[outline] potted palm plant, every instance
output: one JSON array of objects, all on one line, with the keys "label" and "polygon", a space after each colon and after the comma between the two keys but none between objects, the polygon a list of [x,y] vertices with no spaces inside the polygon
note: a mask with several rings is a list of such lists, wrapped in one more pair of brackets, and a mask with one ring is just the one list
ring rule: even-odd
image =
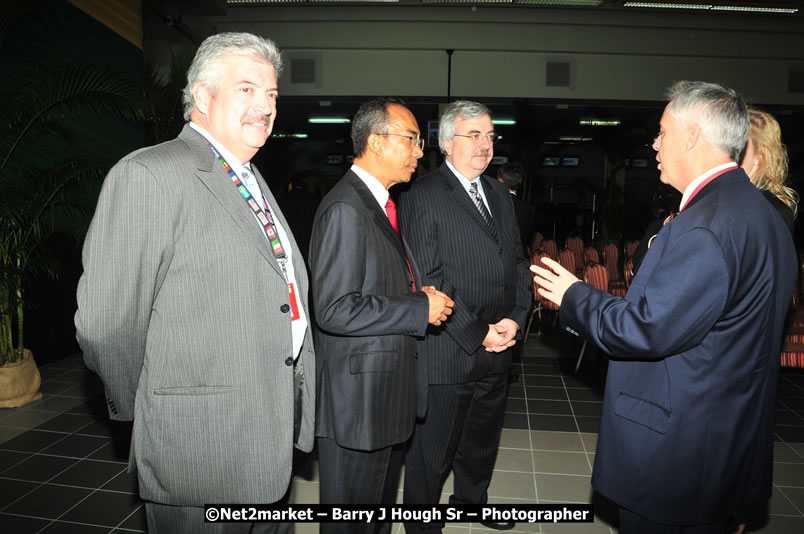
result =
[{"label": "potted palm plant", "polygon": [[30,9],[26,9],[23,2],[7,3],[0,14],[0,79],[4,80],[0,92],[0,407],[16,407],[40,398],[40,377],[32,354],[26,349],[24,336],[25,282],[33,276],[58,276],[57,263],[44,244],[70,216],[75,204],[71,196],[71,186],[86,178],[103,176],[109,164],[100,158],[74,157],[69,149],[75,135],[68,126],[79,117],[93,114],[98,117],[120,116],[137,121],[142,114],[141,92],[135,83],[101,65],[76,64],[67,57],[61,60],[52,53],[46,70],[41,69],[42,49],[34,43],[26,48],[25,39],[9,39],[9,29],[37,22]]}]

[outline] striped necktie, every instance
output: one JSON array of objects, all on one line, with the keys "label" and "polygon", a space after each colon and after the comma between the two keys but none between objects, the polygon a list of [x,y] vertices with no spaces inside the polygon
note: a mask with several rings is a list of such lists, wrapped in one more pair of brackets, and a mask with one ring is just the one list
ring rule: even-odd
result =
[{"label": "striped necktie", "polygon": [[494,235],[496,235],[496,228],[492,217],[484,203],[478,189],[477,181],[471,183],[469,193],[473,202],[479,211],[484,221]]}]

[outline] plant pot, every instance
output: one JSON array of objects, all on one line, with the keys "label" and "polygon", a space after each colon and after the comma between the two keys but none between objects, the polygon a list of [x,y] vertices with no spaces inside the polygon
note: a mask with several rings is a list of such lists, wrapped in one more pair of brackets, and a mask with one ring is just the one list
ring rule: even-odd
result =
[{"label": "plant pot", "polygon": [[0,367],[0,408],[9,408],[20,407],[43,397],[39,390],[41,383],[41,378],[33,356],[31,350],[25,349],[22,360],[5,364]]}]

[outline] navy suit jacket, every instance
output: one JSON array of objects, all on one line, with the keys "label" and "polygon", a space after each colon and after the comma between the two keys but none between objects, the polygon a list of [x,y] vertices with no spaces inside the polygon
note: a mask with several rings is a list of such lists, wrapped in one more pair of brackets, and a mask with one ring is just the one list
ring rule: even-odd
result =
[{"label": "navy suit jacket", "polygon": [[624,298],[615,297],[578,282],[567,290],[560,311],[561,324],[578,332],[611,354],[592,484],[597,490],[620,505],[656,522],[671,524],[702,524],[722,520],[739,507],[769,497],[771,490],[772,460],[772,429],[782,332],[796,274],[796,256],[789,230],[740,168],[717,177],[700,191],[677,217],[660,230]]},{"label": "navy suit jacket", "polygon": [[442,164],[437,170],[416,180],[409,190],[401,195],[399,209],[402,232],[414,255],[421,274],[421,283],[434,286],[449,295],[455,302],[452,315],[439,327],[431,327],[419,350],[426,360],[430,384],[451,384],[471,382],[489,374],[506,372],[511,366],[511,350],[498,353],[486,352],[481,344],[488,332],[488,325],[508,317],[523,327],[531,304],[529,263],[522,254],[518,228],[509,191],[503,184],[486,176],[479,177],[495,224],[496,236],[488,227],[466,191],[446,164]]},{"label": "navy suit jacket", "polygon": [[373,450],[405,442],[412,434],[418,406],[422,416],[426,401],[426,379],[416,357],[416,336],[423,336],[428,325],[429,306],[427,296],[422,292],[413,292],[403,243],[369,189],[354,172],[349,171],[324,198],[314,220],[309,260],[315,323],[315,345],[320,356],[317,362],[318,380],[316,435],[336,440],[339,446],[361,450]]}]

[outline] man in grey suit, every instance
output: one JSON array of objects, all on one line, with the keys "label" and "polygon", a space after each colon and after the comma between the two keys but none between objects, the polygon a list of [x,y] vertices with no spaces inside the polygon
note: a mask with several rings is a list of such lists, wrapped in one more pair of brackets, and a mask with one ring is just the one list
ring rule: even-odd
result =
[{"label": "man in grey suit", "polygon": [[[421,284],[430,284],[452,296],[455,302],[453,315],[440,328],[430,329],[418,352],[427,362],[429,385],[426,417],[417,423],[406,459],[404,499],[406,504],[437,504],[449,469],[454,471],[454,489],[450,504],[485,504],[501,433],[511,353],[530,306],[530,278],[508,189],[501,182],[482,175],[492,158],[495,136],[489,110],[478,102],[456,101],[443,108],[439,122],[439,143],[447,161],[439,168],[416,181],[400,201],[401,226],[421,272]],[[407,532],[441,532],[440,524],[405,524]],[[511,528],[513,524],[483,523],[492,528]]]},{"label": "man in grey suit", "polygon": [[[418,285],[415,264],[399,234],[395,206],[387,191],[395,184],[409,181],[423,152],[419,128],[413,115],[399,100],[379,98],[361,105],[353,120],[351,135],[356,156],[353,166],[321,202],[314,221],[310,254],[318,356],[318,399],[316,429],[320,466],[320,503],[394,504],[404,444],[412,433],[418,407],[425,408],[426,380],[418,376],[424,369],[418,366],[415,336],[423,336],[428,324],[440,325],[451,312],[452,300],[430,287]],[[342,532],[346,534],[389,532],[390,522],[378,524],[321,524],[322,533]]]},{"label": "man in grey suit", "polygon": [[244,33],[223,33],[207,38],[201,45],[190,68],[184,94],[185,118],[190,120],[177,139],[129,154],[110,171],[103,187],[83,251],[84,272],[78,288],[77,334],[87,365],[102,377],[112,420],[134,420],[130,464],[137,472],[150,532],[266,532],[278,530],[278,524],[204,523],[204,503],[272,503],[286,498],[290,481],[294,446],[306,452],[313,448],[314,356],[308,323],[306,270],[293,236],[265,181],[249,162],[270,135],[276,114],[277,76],[282,67],[279,52],[272,41]]}]

